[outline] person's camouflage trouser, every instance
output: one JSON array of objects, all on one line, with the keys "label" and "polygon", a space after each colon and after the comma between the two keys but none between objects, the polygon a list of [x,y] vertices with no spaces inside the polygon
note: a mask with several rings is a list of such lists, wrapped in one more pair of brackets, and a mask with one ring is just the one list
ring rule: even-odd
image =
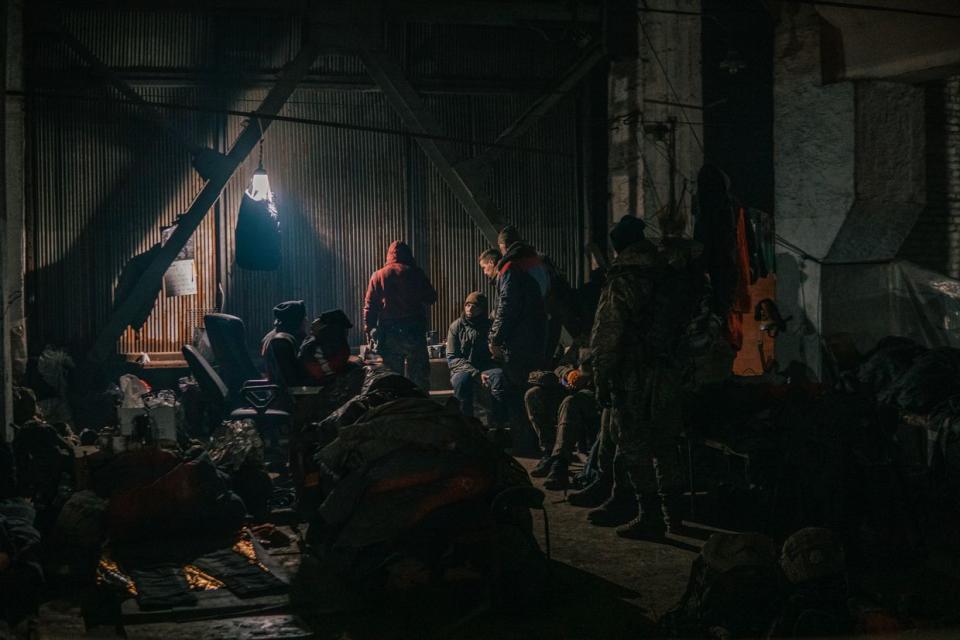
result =
[{"label": "person's camouflage trouser", "polygon": [[580,390],[565,397],[560,404],[557,417],[557,428],[555,445],[551,455],[569,460],[575,447],[579,446],[584,453],[588,451],[598,430],[598,421],[599,417],[598,408],[593,392],[589,390]]},{"label": "person's camouflage trouser", "polygon": [[600,421],[600,428],[597,438],[599,440],[597,456],[598,456],[598,468],[601,474],[613,474],[615,454],[616,454],[616,443],[612,425],[612,409],[605,407],[602,411]]},{"label": "person's camouflage trouser", "polygon": [[527,390],[524,399],[526,413],[530,423],[537,435],[540,447],[544,454],[549,454],[553,451],[556,441],[558,414],[560,406],[565,397],[565,392],[559,384],[548,386],[534,386]]},{"label": "person's camouflage trouser", "polygon": [[382,357],[384,366],[394,372],[407,377],[425,391],[430,391],[430,373],[425,330],[419,325],[398,325],[396,326],[380,327],[378,331],[377,353]]},{"label": "person's camouflage trouser", "polygon": [[611,420],[611,431],[616,447],[616,463],[618,474],[621,469],[626,471],[637,494],[675,495],[683,488],[683,477],[678,458],[677,441],[683,426],[683,402],[685,396],[678,371],[664,367],[655,367],[631,376],[625,390],[614,393]]}]

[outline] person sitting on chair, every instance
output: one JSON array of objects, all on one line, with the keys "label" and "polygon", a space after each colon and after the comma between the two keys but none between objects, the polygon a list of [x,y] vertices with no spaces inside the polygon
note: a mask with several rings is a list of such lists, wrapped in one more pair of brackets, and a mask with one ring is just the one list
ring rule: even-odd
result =
[{"label": "person sitting on chair", "polygon": [[458,401],[463,415],[472,417],[474,413],[474,400],[476,387],[478,383],[489,389],[493,401],[491,421],[498,424],[490,426],[499,426],[504,419],[503,412],[503,399],[504,387],[502,369],[496,368],[489,351],[488,340],[491,322],[487,315],[488,307],[487,298],[484,294],[474,291],[465,298],[463,314],[450,325],[446,345],[446,355],[455,397]]},{"label": "person sitting on chair", "polygon": [[324,385],[337,375],[345,371],[349,364],[350,350],[347,338],[349,329],[354,326],[341,309],[324,312],[311,323],[310,334],[303,342],[299,349],[298,359],[303,367],[309,382],[320,385]]},{"label": "person sitting on chair", "polygon": [[295,386],[301,384],[304,378],[304,372],[297,357],[298,349],[305,336],[305,328],[306,308],[303,300],[282,302],[273,308],[275,319],[273,329],[264,336],[261,343],[261,355],[265,361],[267,378],[281,386]]}]

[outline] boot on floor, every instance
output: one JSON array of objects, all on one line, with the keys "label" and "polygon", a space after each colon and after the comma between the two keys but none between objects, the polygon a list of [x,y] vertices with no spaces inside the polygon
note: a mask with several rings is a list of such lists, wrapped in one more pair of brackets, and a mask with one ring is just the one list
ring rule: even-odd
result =
[{"label": "boot on floor", "polygon": [[574,506],[588,508],[595,508],[600,506],[606,499],[610,497],[613,487],[612,477],[611,474],[601,474],[589,484],[581,490],[569,494],[567,498],[568,503]]},{"label": "boot on floor", "polygon": [[636,501],[639,503],[639,514],[629,522],[617,528],[616,532],[618,536],[629,539],[642,540],[663,540],[667,532],[660,506],[659,496],[654,496],[650,498],[643,497]]},{"label": "boot on floor", "polygon": [[545,455],[534,467],[529,473],[530,477],[541,478],[545,477],[549,474],[556,459],[550,455]]},{"label": "boot on floor", "polygon": [[544,484],[544,489],[555,491],[565,491],[569,485],[568,469],[569,465],[568,461],[562,457],[558,457],[554,461],[546,478]]},{"label": "boot on floor", "polygon": [[611,494],[599,507],[588,512],[587,518],[590,523],[597,526],[610,527],[626,524],[638,515],[638,504],[631,488],[623,486],[623,483],[615,482]]}]

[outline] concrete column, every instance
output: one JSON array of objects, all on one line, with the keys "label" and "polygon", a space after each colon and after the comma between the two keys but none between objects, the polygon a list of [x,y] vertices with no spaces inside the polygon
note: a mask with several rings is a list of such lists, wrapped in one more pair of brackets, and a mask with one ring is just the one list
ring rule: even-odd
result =
[{"label": "concrete column", "polygon": [[611,222],[627,214],[641,217],[656,225],[655,215],[670,202],[669,137],[663,130],[672,118],[676,120],[676,153],[675,196],[680,211],[689,218],[690,207],[696,174],[703,162],[702,139],[702,110],[700,23],[701,0],[658,0],[644,4],[647,8],[685,12],[695,15],[667,14],[641,10],[636,34],[640,52],[639,59],[616,62],[611,66],[609,81],[609,114],[612,123],[609,142],[610,210]]},{"label": "concrete column", "polygon": [[[3,439],[8,440],[13,436],[8,430],[12,419],[12,383],[24,373],[19,367],[25,363],[26,350],[23,296],[24,286],[24,176],[25,134],[24,101],[22,97],[6,96],[3,132],[4,201],[0,207],[3,212],[0,234],[3,243],[0,270],[2,277],[2,345]],[[5,85],[7,90],[22,91],[24,86],[23,69],[23,0],[12,0],[5,4]]]},{"label": "concrete column", "polygon": [[[823,371],[822,339],[846,331],[855,336],[861,349],[872,345],[888,325],[883,317],[864,318],[857,313],[883,304],[886,288],[884,263],[895,257],[925,204],[926,187],[923,89],[911,85],[879,81],[824,83],[822,76],[822,45],[825,32],[823,20],[810,6],[786,5],[775,38],[774,109],[775,214],[778,233],[792,248],[778,247],[778,303],[783,313],[794,317],[793,330],[777,339],[778,360],[784,365],[794,360],[804,363],[819,377]],[[852,295],[878,295],[877,300],[857,302]]]}]

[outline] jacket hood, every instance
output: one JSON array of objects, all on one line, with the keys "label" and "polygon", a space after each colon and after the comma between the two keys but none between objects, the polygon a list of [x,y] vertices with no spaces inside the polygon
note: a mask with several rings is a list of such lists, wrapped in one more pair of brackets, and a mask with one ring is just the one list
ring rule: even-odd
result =
[{"label": "jacket hood", "polygon": [[497,265],[497,270],[502,270],[507,263],[521,258],[535,257],[539,257],[536,251],[533,247],[522,242],[515,242],[508,247],[506,252]]},{"label": "jacket hood", "polygon": [[[464,306],[471,302],[477,306],[477,314],[474,318],[486,317],[488,310],[488,301],[487,296],[480,292],[474,291],[469,294],[464,301]],[[462,314],[464,318],[466,318],[465,314]]]},{"label": "jacket hood", "polygon": [[413,266],[416,264],[410,247],[404,241],[395,241],[390,244],[386,253],[385,264],[389,264],[398,263]]},{"label": "jacket hood", "polygon": [[282,328],[286,331],[293,329],[299,329],[306,315],[305,301],[301,300],[293,300],[280,303],[273,308],[273,313],[275,318],[274,325]]}]

